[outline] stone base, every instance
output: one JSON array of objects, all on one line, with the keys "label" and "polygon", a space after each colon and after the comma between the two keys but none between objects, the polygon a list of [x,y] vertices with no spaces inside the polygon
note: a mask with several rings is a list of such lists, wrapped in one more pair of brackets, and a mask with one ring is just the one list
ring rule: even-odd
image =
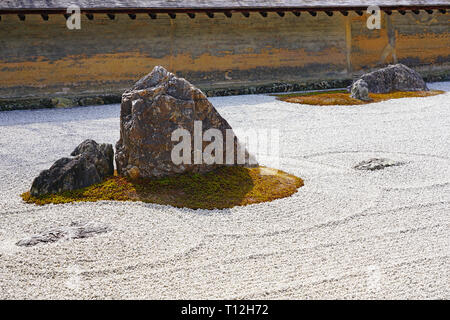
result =
[{"label": "stone base", "polygon": [[[244,85],[237,85],[232,87],[214,88],[209,88],[198,86],[208,97],[253,94],[276,93],[315,90],[345,88],[352,84],[353,79],[342,79],[340,80],[322,80],[299,82],[285,83],[281,82],[266,84],[260,84],[252,86]],[[9,99],[4,99],[0,98],[0,111],[52,108],[73,107],[95,105],[100,105],[117,104],[121,103],[122,92],[119,93],[106,95],[74,96],[58,96],[46,98],[37,97]],[[422,75],[426,83],[435,82],[450,81],[450,72],[446,71],[440,72],[424,73]]]},{"label": "stone base", "polygon": [[[117,104],[121,103],[121,99],[122,93],[116,93],[118,94],[91,96],[61,96],[45,98],[34,98],[0,99],[0,111],[35,109],[52,108],[65,108],[81,106]],[[232,87],[214,88],[210,88],[198,87],[209,97],[254,94],[289,92],[340,88],[346,87],[352,83],[352,79],[345,79],[343,80],[335,80],[313,81],[297,83],[275,83],[250,86],[241,86],[237,85]]]},{"label": "stone base", "polygon": [[67,108],[80,106],[103,105],[119,103],[121,102],[121,94],[115,95],[82,96],[77,97],[71,96],[59,96],[44,98],[33,98],[1,99],[0,97],[0,111],[35,109],[52,108]]}]

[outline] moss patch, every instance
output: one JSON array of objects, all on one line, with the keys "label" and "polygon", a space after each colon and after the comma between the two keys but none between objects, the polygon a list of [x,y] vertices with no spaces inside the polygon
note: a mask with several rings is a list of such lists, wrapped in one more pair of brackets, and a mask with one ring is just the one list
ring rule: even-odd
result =
[{"label": "moss patch", "polygon": [[296,97],[313,96],[327,94],[343,93],[347,93],[347,91],[345,90],[330,90],[326,91],[317,91],[297,93],[274,94],[273,96],[284,99],[287,98]]},{"label": "moss patch", "polygon": [[378,94],[370,93],[369,96],[372,100],[372,101],[367,102],[351,98],[349,93],[345,91],[335,91],[302,93],[283,95],[277,95],[277,99],[285,102],[302,104],[326,106],[329,105],[360,105],[384,101],[392,99],[396,99],[414,97],[424,97],[433,96],[444,93],[444,91],[434,90],[430,91],[393,92],[384,94]]},{"label": "moss patch", "polygon": [[303,186],[303,180],[297,177],[278,170],[262,167],[254,168],[232,167],[221,167],[212,172],[201,174],[190,173],[158,179],[141,179],[134,181],[129,180],[123,177],[113,176],[98,184],[83,189],[33,197],[27,192],[21,195],[25,202],[39,205],[78,202],[93,202],[101,200],[132,201],[137,201],[197,209],[220,209],[271,201],[289,196],[295,193],[299,187]]}]

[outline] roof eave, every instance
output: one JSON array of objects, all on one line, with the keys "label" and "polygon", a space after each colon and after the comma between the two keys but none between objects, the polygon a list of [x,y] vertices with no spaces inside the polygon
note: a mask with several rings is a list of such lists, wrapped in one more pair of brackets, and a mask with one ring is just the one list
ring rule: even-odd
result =
[{"label": "roof eave", "polygon": [[[314,11],[363,11],[367,10],[367,6],[322,6],[308,7],[303,6],[299,7],[222,7],[202,8],[198,7],[180,8],[160,8],[148,7],[130,8],[126,7],[104,8],[81,8],[82,13],[160,13],[185,13],[208,12],[278,12],[283,11],[287,12],[292,11],[299,12],[303,11],[307,12]],[[40,14],[44,13],[51,14],[63,14],[67,12],[67,8],[52,8],[26,9],[20,8],[12,9],[0,9],[0,14]],[[388,6],[379,6],[384,11],[417,10],[450,9],[450,4],[448,5],[438,5]]]}]

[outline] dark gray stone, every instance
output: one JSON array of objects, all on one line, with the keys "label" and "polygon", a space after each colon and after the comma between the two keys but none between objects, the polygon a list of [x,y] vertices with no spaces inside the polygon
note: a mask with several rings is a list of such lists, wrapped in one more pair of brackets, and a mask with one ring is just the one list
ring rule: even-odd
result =
[{"label": "dark gray stone", "polygon": [[106,177],[114,174],[114,166],[113,162],[114,154],[113,148],[111,144],[98,144],[92,140],[85,140],[73,151],[70,158],[62,158],[58,160],[47,170],[42,171],[37,178],[34,179],[30,192],[33,196],[37,196],[50,193],[55,193],[63,191],[68,191],[83,188],[101,182]]},{"label": "dark gray stone", "polygon": [[402,165],[405,163],[383,158],[374,158],[358,163],[355,167],[354,165],[354,169],[359,170],[366,170],[368,171],[381,170],[387,167],[398,166]]},{"label": "dark gray stone", "polygon": [[358,99],[364,101],[371,101],[371,99],[369,96],[368,86],[366,82],[364,80],[360,79],[353,84],[351,90],[351,97],[355,99]]},{"label": "dark gray stone", "polygon": [[[429,90],[420,74],[408,67],[402,64],[396,64],[365,74],[357,80],[363,80],[367,83],[369,92],[372,93],[387,93],[397,91],[427,91]],[[347,89],[351,92],[352,85]]]},{"label": "dark gray stone", "polygon": [[65,227],[57,229],[50,230],[41,234],[34,235],[29,238],[21,240],[16,243],[17,246],[23,246],[27,247],[34,246],[41,243],[52,243],[60,240],[79,239],[89,238],[110,231],[110,228],[105,226],[100,226],[92,224],[86,224],[72,223],[69,227]]}]

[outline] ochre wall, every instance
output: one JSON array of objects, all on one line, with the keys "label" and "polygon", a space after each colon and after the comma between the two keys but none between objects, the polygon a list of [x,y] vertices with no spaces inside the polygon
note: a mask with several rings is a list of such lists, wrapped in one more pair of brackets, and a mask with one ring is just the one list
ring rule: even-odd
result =
[{"label": "ochre wall", "polygon": [[16,15],[3,15],[0,24],[0,98],[41,97],[56,95],[118,94],[157,65],[162,65],[203,88],[217,87],[221,88],[281,82],[297,82],[313,80],[348,79],[365,70],[397,61],[402,62],[421,71],[441,72],[450,70],[450,49],[449,15],[440,13],[416,15],[410,12],[403,16],[396,12],[389,16],[383,14],[383,29],[370,31],[366,27],[367,16],[360,17],[353,13],[346,17],[336,12],[332,18],[321,12],[315,18],[305,13],[299,17],[287,12],[283,18],[274,13],[268,13],[267,19],[254,12],[248,18],[236,13],[230,19],[217,12],[213,19],[199,13],[194,20],[183,14],[178,14],[176,19],[171,19],[166,15],[160,15],[154,20],[143,14],[132,20],[126,15],[116,15],[115,21],[97,13],[92,21],[82,16],[82,30],[67,30],[65,18],[61,15],[50,15],[49,21],[44,21],[40,15],[27,15],[25,21],[20,21]]},{"label": "ochre wall", "polygon": [[418,15],[409,12],[404,15],[394,12],[391,16],[383,15],[381,30],[368,31],[364,23],[364,17],[352,17],[350,22],[352,43],[351,48],[351,61],[353,70],[358,70],[371,68],[384,65],[388,63],[403,63],[420,71],[443,70],[449,70],[450,58],[450,23],[448,14],[435,13],[431,15],[422,12]]}]

